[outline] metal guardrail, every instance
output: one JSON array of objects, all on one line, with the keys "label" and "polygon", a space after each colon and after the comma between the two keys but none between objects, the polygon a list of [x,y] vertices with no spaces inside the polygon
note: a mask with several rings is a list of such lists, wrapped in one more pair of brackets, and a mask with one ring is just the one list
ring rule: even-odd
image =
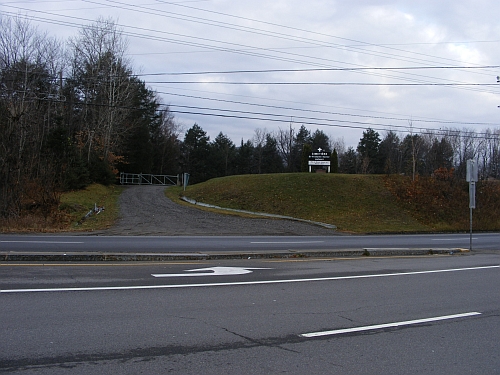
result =
[{"label": "metal guardrail", "polygon": [[144,174],[140,173],[140,174],[127,173],[121,172],[120,175],[120,184],[125,185],[177,185],[178,176],[168,175],[162,175]]}]

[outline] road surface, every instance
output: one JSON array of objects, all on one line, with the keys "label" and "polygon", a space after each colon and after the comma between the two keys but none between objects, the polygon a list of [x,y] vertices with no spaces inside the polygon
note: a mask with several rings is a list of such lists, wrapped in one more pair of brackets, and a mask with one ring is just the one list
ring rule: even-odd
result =
[{"label": "road surface", "polygon": [[[199,253],[214,251],[221,252],[256,251],[291,250],[326,250],[380,248],[426,248],[430,249],[443,248],[457,249],[455,248],[469,249],[470,239],[469,234],[427,234],[425,235],[382,235],[360,236],[195,236],[68,236],[42,235],[0,235],[0,254],[11,251],[20,252],[72,252],[76,251],[99,252],[131,252],[176,253],[180,252]],[[473,250],[500,251],[500,233],[481,233],[473,235]]]},{"label": "road surface", "polygon": [[[497,348],[500,329],[500,256],[496,254],[479,254],[470,256],[342,260],[330,261],[265,261],[247,260],[216,262],[163,263],[18,265],[5,263],[0,266],[0,315],[2,319],[0,347],[0,372],[16,374],[275,374],[279,373],[294,374],[500,374],[500,353]],[[196,273],[205,274],[201,276],[179,276]]]}]

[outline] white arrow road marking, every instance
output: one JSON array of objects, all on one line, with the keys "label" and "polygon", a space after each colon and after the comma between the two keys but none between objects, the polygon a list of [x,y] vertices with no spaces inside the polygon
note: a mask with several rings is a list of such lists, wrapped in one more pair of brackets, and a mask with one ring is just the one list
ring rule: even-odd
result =
[{"label": "white arrow road marking", "polygon": [[[188,274],[152,274],[153,277],[182,277],[205,276],[215,276],[240,275],[254,272],[251,270],[264,269],[270,269],[268,268],[257,268],[235,267],[212,267],[210,268],[203,268],[199,269],[185,270],[187,272],[193,272]],[[207,271],[209,272],[202,272]]]}]

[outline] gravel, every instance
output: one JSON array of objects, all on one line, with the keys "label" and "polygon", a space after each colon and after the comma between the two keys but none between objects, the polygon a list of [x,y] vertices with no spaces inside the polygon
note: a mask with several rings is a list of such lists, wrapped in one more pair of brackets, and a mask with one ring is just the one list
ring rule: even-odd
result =
[{"label": "gravel", "polygon": [[288,220],[257,218],[244,218],[232,215],[219,214],[175,203],[164,195],[165,186],[129,186],[125,188],[119,200],[120,208],[120,217],[115,226],[98,234],[105,235],[144,235],[167,236],[196,235],[200,236],[273,235],[297,235],[301,236],[322,235],[336,235],[334,230],[310,224]]}]

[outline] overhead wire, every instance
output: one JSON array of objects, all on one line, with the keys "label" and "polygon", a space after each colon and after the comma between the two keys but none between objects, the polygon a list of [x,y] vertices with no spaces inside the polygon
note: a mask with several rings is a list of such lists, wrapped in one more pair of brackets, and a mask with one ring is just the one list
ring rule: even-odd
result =
[{"label": "overhead wire", "polygon": [[302,112],[306,112],[322,114],[354,117],[389,120],[402,121],[409,121],[426,123],[462,125],[473,125],[496,126],[500,125],[500,124],[496,123],[472,122],[441,120],[435,120],[417,118],[399,117],[393,117],[379,116],[356,114],[340,112],[323,111],[311,109],[305,109],[290,107],[280,106],[265,104],[260,104],[236,101],[232,100],[219,99],[196,96],[167,92],[158,92],[167,95],[183,97],[219,102],[250,106],[255,106],[265,108],[287,110]]},{"label": "overhead wire", "polygon": [[162,84],[216,84],[239,85],[319,85],[342,86],[432,86],[455,87],[467,86],[498,87],[498,84],[480,83],[381,83],[353,82],[329,82],[323,81],[319,82],[301,81],[284,82],[280,81],[261,81],[259,82],[251,81],[176,81],[148,81],[149,83]]},{"label": "overhead wire", "polygon": [[[251,53],[230,49],[215,47],[215,49],[220,51],[244,54],[250,55],[256,57],[272,58],[277,60],[300,63],[305,63],[301,61],[285,59],[275,56],[270,57],[259,53]],[[497,93],[496,91],[486,91],[477,85],[449,85],[451,86],[455,86],[455,88],[473,91],[480,91],[484,92]],[[177,40],[167,39],[168,42],[186,45],[196,45],[203,48],[214,48],[214,46],[209,47],[205,44],[196,43]],[[124,32],[124,34],[128,36],[144,38],[152,40],[160,40],[165,41],[164,38],[155,37],[129,32]],[[393,76],[385,74],[380,76],[422,83],[425,82],[420,79],[412,79]],[[138,29],[144,31],[158,32],[158,31],[130,26],[126,26],[129,28]],[[48,12],[38,11],[34,12],[58,16],[60,15]],[[80,17],[64,16],[65,17],[72,18],[80,20],[91,21]],[[358,71],[363,74],[378,75],[380,74],[363,71]],[[162,32],[161,33],[171,34],[186,37],[192,37],[174,33]],[[208,39],[203,39],[219,43],[221,42]],[[82,0],[84,1],[96,3],[95,1],[87,0]],[[69,24],[73,27],[79,27],[72,23]],[[265,83],[256,83],[260,85]],[[192,83],[190,82],[181,82],[184,83]],[[114,3],[118,3],[115,0]],[[264,49],[269,51],[270,49]],[[424,77],[425,78],[431,78],[429,77]],[[242,46],[237,44],[235,45]]]},{"label": "overhead wire", "polygon": [[[341,126],[338,124],[333,124],[331,123],[352,124],[356,126],[364,125],[360,128],[366,129],[367,128],[381,127],[395,129],[404,129],[405,132],[409,127],[408,125],[402,126],[404,125],[387,124],[372,122],[367,122],[348,120],[331,119],[310,117],[282,114],[259,112],[223,109],[217,109],[205,107],[180,105],[174,104],[172,110],[172,105],[169,106],[171,112],[181,112],[174,108],[184,108],[192,110],[215,111],[222,113],[237,114],[257,116],[268,116],[264,120],[282,119],[282,122],[291,122],[290,118],[292,117],[294,123],[308,124],[312,125],[337,126]],[[412,131],[430,132],[432,128],[418,127],[414,127]],[[324,123],[319,123],[318,121],[322,121]],[[217,115],[215,114],[207,114],[210,115]]]},{"label": "overhead wire", "polygon": [[[294,40],[305,41],[318,45],[346,49],[345,45],[334,44],[321,42],[308,38],[291,36],[286,34],[273,32],[264,32],[259,29],[246,26],[244,27],[241,26],[213,20],[209,20],[209,25],[235,29],[241,31],[246,31],[263,35],[288,39],[292,38]],[[168,12],[137,5],[124,3],[120,1],[112,0],[101,0],[114,4],[119,4],[121,9],[130,9],[124,7],[124,5],[132,7],[137,11],[149,13],[149,12],[137,10],[138,9],[144,9],[153,10],[156,16],[158,12],[163,13],[173,14],[177,16],[182,16],[181,20],[191,19],[195,22],[207,21],[207,19],[199,17],[195,17],[190,15],[179,15],[178,13]],[[93,0],[81,0],[86,2],[104,5],[104,3]],[[392,59],[402,59],[397,55],[389,54]],[[444,80],[441,78],[422,76],[424,78],[439,79]],[[466,88],[469,90],[477,91],[475,88]],[[215,13],[231,16],[224,13],[215,12]],[[366,54],[374,54],[372,53],[368,53],[364,50],[361,51]],[[201,10],[201,9],[193,7],[187,7],[194,9]],[[392,76],[391,78],[404,79],[402,78]],[[175,4],[168,2],[160,2],[162,3]],[[176,18],[175,16],[170,15],[166,16]],[[421,75],[412,74],[416,77]],[[244,19],[251,20],[244,17],[240,17]],[[277,24],[272,24],[276,26],[282,26]],[[402,60],[409,61],[406,58]],[[349,64],[353,66],[357,64]],[[357,41],[357,42],[361,43],[363,42]],[[436,58],[438,57],[432,56],[432,57]],[[448,59],[446,59],[452,61],[454,60]]]},{"label": "overhead wire", "polygon": [[[182,114],[208,116],[222,118],[228,118],[250,120],[256,120],[269,122],[286,123],[288,124],[296,122],[289,119],[256,117],[248,115],[240,115],[220,113],[212,113],[189,111],[183,111],[170,108],[168,112]],[[450,129],[411,128],[407,126],[405,127],[399,127],[398,132],[416,135],[417,134],[426,135],[438,135],[445,136],[455,132],[458,136],[461,131]],[[368,128],[380,131],[388,131],[386,124],[382,129],[377,125],[373,126],[373,124],[367,123],[361,123],[365,126],[357,125],[335,124],[322,122],[308,121],[301,121],[297,123],[304,125],[334,127],[354,129],[361,129],[365,130]],[[470,138],[485,139],[499,139],[499,135],[484,133],[476,133]],[[332,122],[340,122],[338,121],[332,120]],[[393,126],[389,126],[390,130]]]},{"label": "overhead wire", "polygon": [[[449,136],[450,134],[460,135],[461,131],[453,129],[445,128],[436,129],[421,127],[404,126],[400,125],[335,119],[319,118],[282,114],[223,109],[194,106],[174,105],[158,104],[157,112],[165,112],[181,114],[196,115],[221,118],[228,118],[249,120],[280,123],[299,123],[302,125],[321,126],[354,129],[365,129],[369,128],[374,130],[385,131],[390,130],[409,134],[434,135]],[[142,107],[93,103],[80,102],[72,104],[78,107],[90,106],[139,111],[145,109]],[[48,95],[47,96],[27,99],[27,101],[39,100],[58,103],[69,103],[65,98]],[[500,134],[484,132],[473,132],[472,138],[483,139],[498,139]],[[187,108],[189,110],[180,110],[175,108]]]},{"label": "overhead wire", "polygon": [[305,72],[328,71],[346,71],[369,70],[412,70],[435,69],[475,69],[496,68],[500,68],[500,65],[489,65],[485,66],[462,66],[458,67],[454,66],[432,66],[410,67],[367,67],[345,68],[315,68],[293,69],[272,69],[250,70],[241,70],[219,71],[209,71],[187,72],[168,72],[146,73],[134,74],[137,76],[145,76],[168,75],[197,75],[220,74],[229,74],[252,73],[265,73],[288,72]]},{"label": "overhead wire", "polygon": [[[306,83],[308,82],[304,83],[296,83],[299,84],[323,84],[325,83],[312,82]],[[449,85],[457,86],[458,85],[472,85],[470,84],[448,84]],[[216,49],[219,50],[227,51],[227,49],[219,48]],[[409,84],[390,84],[393,85],[411,85]],[[208,47],[205,45],[197,45],[204,48]],[[341,68],[323,68],[326,69],[343,69]],[[235,82],[231,84],[241,84],[241,82]],[[440,86],[447,85],[447,84],[433,84],[434,85],[442,85]],[[476,85],[490,85],[488,84],[473,84]],[[191,43],[186,43],[186,45],[194,45]],[[158,37],[152,37],[155,41]],[[346,83],[334,83],[337,84],[348,84]],[[252,83],[255,84],[265,84],[261,82],[262,83]],[[76,27],[80,27],[82,26],[77,24]],[[359,68],[359,70],[365,69],[367,68]],[[172,83],[177,83],[175,82],[168,82],[169,84]],[[130,33],[129,35],[134,35],[134,33]],[[286,84],[284,83],[275,83],[278,84]],[[293,83],[286,83],[289,84],[296,84],[292,82]],[[144,37],[144,35],[140,36],[137,37]],[[148,31],[153,31],[157,32],[154,30],[150,30]],[[374,85],[378,85],[376,84],[371,84]],[[356,68],[352,68],[350,69],[354,69]],[[430,84],[425,84],[428,85]]]},{"label": "overhead wire", "polygon": [[375,43],[371,43],[350,38],[341,37],[333,35],[300,28],[266,21],[259,20],[247,17],[239,16],[216,11],[209,10],[169,1],[161,0],[155,0],[156,2],[189,9],[214,14],[220,15],[241,20],[249,21],[272,26],[297,31],[304,32],[309,34],[332,38],[357,43],[365,46],[376,47],[380,47],[407,53],[415,54],[440,59],[446,61],[453,61],[463,63],[461,61],[424,54],[406,50],[402,50],[398,48],[391,47],[386,44]]},{"label": "overhead wire", "polygon": [[[165,109],[157,109],[158,112],[165,112],[183,114],[209,116],[213,117],[263,121],[268,122],[284,123],[288,124],[297,122],[303,125],[335,127],[354,129],[362,129],[366,130],[368,128],[385,132],[388,126],[391,130],[397,128],[397,132],[410,134],[414,135],[418,134],[425,135],[437,135],[446,136],[452,134],[460,135],[460,131],[452,129],[435,129],[419,127],[400,126],[384,124],[349,121],[310,118],[304,117],[298,122],[286,115],[279,115],[273,114],[243,111],[219,110],[224,113],[211,113],[195,111],[195,110],[206,111],[214,111],[214,109],[201,107],[177,106],[181,108],[194,109],[189,111],[173,109],[168,105],[161,105]],[[144,108],[128,106],[104,104],[92,103],[79,103],[76,105],[85,106],[91,106],[131,110],[144,110]],[[484,139],[498,139],[500,134],[483,133],[473,132],[474,134],[470,136],[471,138]],[[65,103],[66,101],[48,98],[40,100]],[[263,116],[272,116],[270,117],[261,117]]]},{"label": "overhead wire", "polygon": [[[124,8],[123,5],[132,6],[138,8],[143,8],[150,9],[152,8],[147,8],[143,6],[132,5],[123,3],[118,1],[107,0],[103,0],[115,4],[121,4],[120,8],[124,9],[128,9],[129,8]],[[103,5],[107,5],[96,1],[88,0],[81,0],[83,1],[96,4]],[[159,31],[154,30],[150,30],[142,28],[138,28],[140,29],[150,31],[157,32]],[[209,39],[205,39],[212,42],[216,42],[220,43],[220,41],[211,40]],[[439,79],[441,78],[431,77],[424,77],[425,78]],[[264,49],[264,50],[277,52],[271,49]],[[307,57],[309,58],[311,56],[298,55],[302,57]],[[402,79],[404,78],[396,77],[392,76],[392,78]],[[191,36],[181,35],[181,36],[185,37],[189,37]],[[242,45],[236,44],[240,47]],[[233,50],[231,50],[231,52],[236,52]],[[166,33],[168,34],[172,34],[174,33]],[[50,13],[48,14],[55,15],[51,13]],[[175,35],[179,35],[180,34],[173,34]],[[46,12],[41,12],[44,13],[48,13]],[[204,47],[205,49],[205,46],[201,46]],[[155,15],[157,15],[156,12]],[[58,16],[57,13],[56,16]],[[230,43],[233,44],[235,43]],[[298,54],[293,54],[296,55]],[[259,56],[262,57],[264,56]],[[303,63],[305,62],[300,62]]]}]

